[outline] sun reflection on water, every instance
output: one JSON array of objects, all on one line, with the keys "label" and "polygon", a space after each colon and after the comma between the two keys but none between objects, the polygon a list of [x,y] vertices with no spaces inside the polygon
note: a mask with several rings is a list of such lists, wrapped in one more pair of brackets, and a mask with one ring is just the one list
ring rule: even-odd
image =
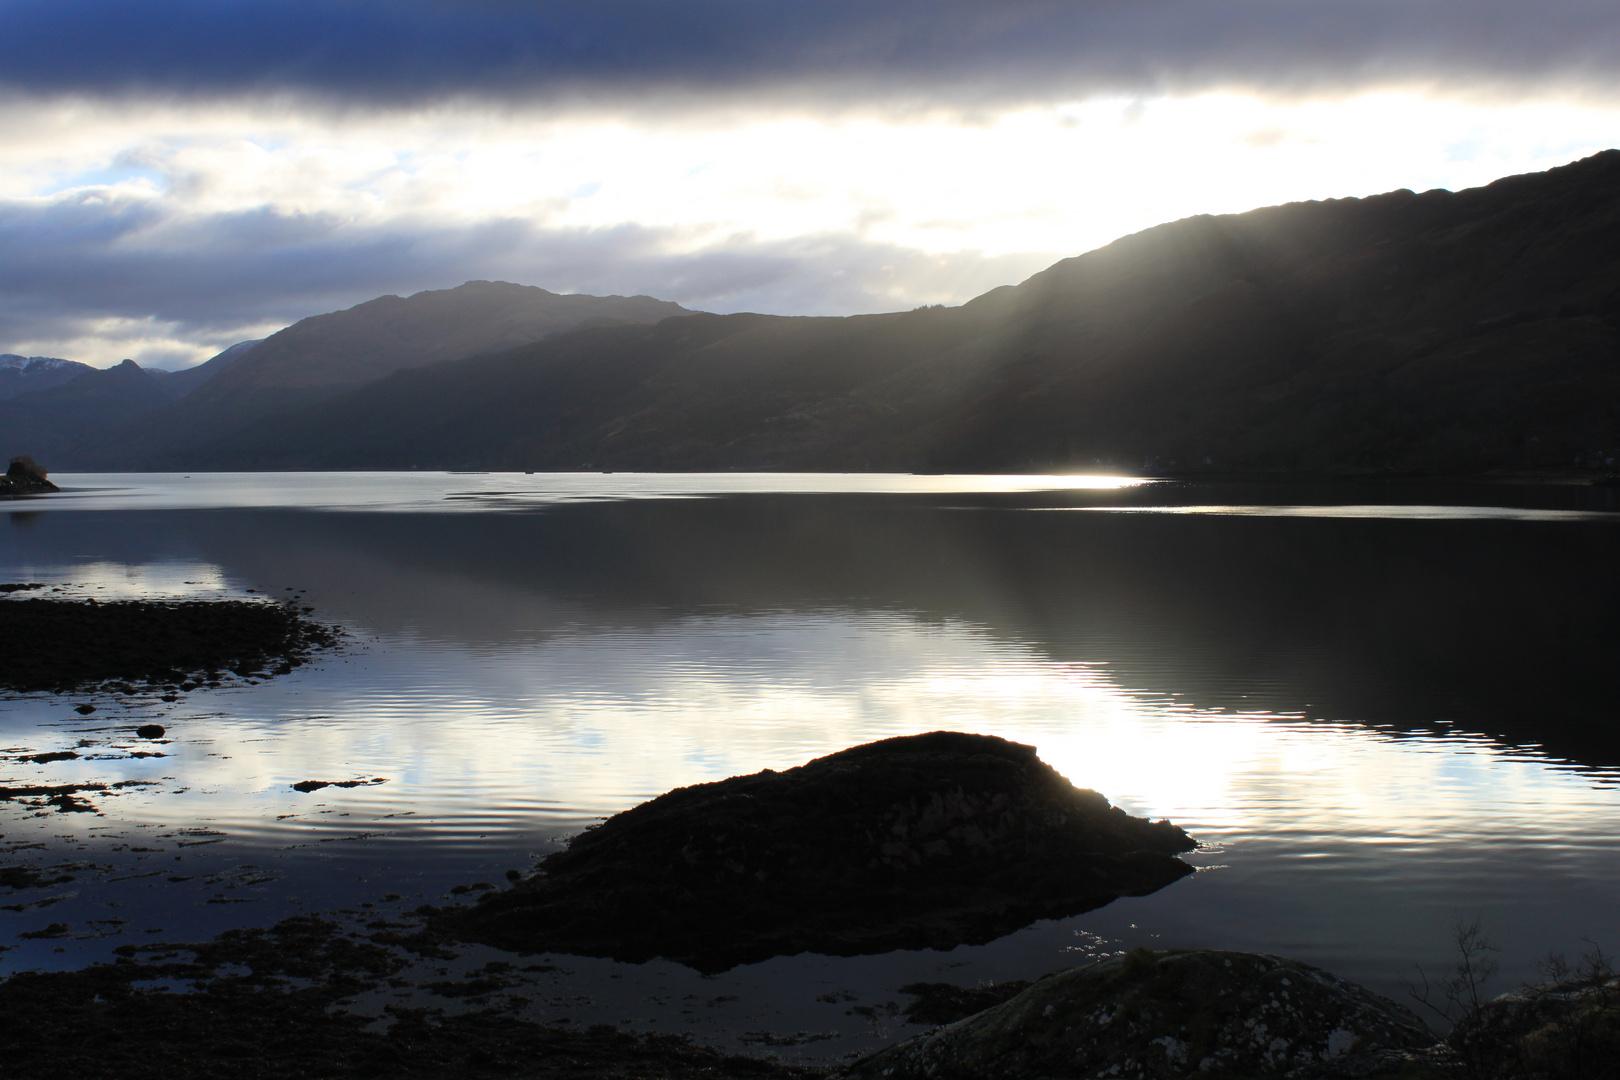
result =
[{"label": "sun reflection on water", "polygon": [[[525,864],[590,822],[677,787],[801,762],[873,739],[940,729],[977,731],[1031,744],[1061,773],[1129,811],[1180,823],[1205,846],[1193,859],[1207,872],[1075,926],[1118,934],[1133,920],[1188,941],[1268,949],[1393,971],[1458,908],[1483,909],[1534,950],[1619,931],[1611,898],[1620,884],[1617,775],[1469,733],[1470,717],[1407,731],[1370,716],[1198,704],[1173,690],[1205,656],[1168,647],[1124,665],[1062,658],[1049,640],[964,616],[961,608],[921,609],[881,596],[865,601],[814,596],[795,605],[675,604],[638,594],[616,607],[513,577],[428,572],[376,538],[392,536],[393,523],[337,552],[318,612],[352,631],[346,651],[259,686],[192,692],[175,704],[95,697],[101,711],[83,719],[43,694],[0,701],[5,776],[25,783],[153,782],[96,798],[105,817],[71,814],[29,819],[17,804],[0,804],[9,838],[90,843],[97,832],[200,827],[226,834],[213,851],[238,863],[272,863],[306,895],[407,873],[444,878],[422,886],[430,900],[469,864],[481,875]],[[291,575],[304,549],[280,563],[258,563],[263,517],[247,520],[240,552],[207,535],[236,560],[86,547],[63,549],[60,564],[0,558],[3,579],[72,582],[74,594],[105,596],[258,595],[307,582]],[[533,490],[535,477],[408,477],[388,496],[408,503],[478,486],[499,499]],[[300,793],[295,782],[382,777],[383,785]],[[679,492],[686,480],[628,478],[617,490]],[[170,729],[162,743],[138,742],[132,728],[153,719]],[[81,759],[31,763],[25,756],[74,748],[85,739]],[[64,920],[97,900],[89,890],[59,907]],[[910,491],[957,480],[919,477]],[[555,522],[537,514],[527,540]],[[1244,668],[1244,694],[1264,681]],[[360,479],[333,480],[331,499]],[[1512,528],[1582,528],[1528,521]]]}]

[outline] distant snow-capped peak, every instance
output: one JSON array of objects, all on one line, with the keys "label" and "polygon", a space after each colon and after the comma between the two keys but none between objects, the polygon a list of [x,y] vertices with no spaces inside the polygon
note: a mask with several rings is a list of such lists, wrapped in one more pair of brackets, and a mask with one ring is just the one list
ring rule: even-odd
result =
[{"label": "distant snow-capped peak", "polygon": [[39,356],[25,357],[20,354],[0,354],[0,369],[26,371],[31,373],[55,370],[77,363],[60,358]]}]

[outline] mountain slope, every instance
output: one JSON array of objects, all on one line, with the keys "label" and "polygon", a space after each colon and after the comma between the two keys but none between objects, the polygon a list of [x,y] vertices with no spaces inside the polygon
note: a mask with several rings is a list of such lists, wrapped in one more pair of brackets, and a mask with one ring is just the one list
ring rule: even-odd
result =
[{"label": "mountain slope", "polygon": [[149,422],[116,429],[90,444],[75,447],[68,460],[78,466],[141,468],[179,460],[197,460],[192,447],[260,418],[326,399],[400,370],[534,342],[557,332],[592,323],[648,322],[687,312],[678,305],[648,297],[560,295],[542,289],[501,282],[474,281],[452,289],[422,292],[406,298],[385,296],[343,311],[307,318],[257,343],[235,362]]},{"label": "mountain slope", "polygon": [[418,293],[408,298],[385,296],[343,311],[307,318],[261,342],[227,379],[216,380],[210,398],[217,401],[249,392],[261,400],[278,394],[311,392],[324,395],[362,385],[400,369],[526,344],[592,320],[647,321],[687,313],[679,305],[646,297],[603,297],[553,294],[541,288],[477,280],[452,289]]},{"label": "mountain slope", "polygon": [[[0,394],[0,443],[43,456],[54,467],[65,461],[71,466],[82,444],[100,439],[105,431],[146,424],[146,417],[189,393],[245,355],[256,342],[249,341],[236,344],[203,363],[176,373],[157,368],[143,369],[131,359],[105,371],[77,362],[38,357],[0,356],[0,389],[21,386],[21,391],[10,395]],[[12,382],[5,381],[8,374],[17,376]]]},{"label": "mountain slope", "polygon": [[89,365],[64,359],[40,356],[28,357],[9,353],[0,355],[0,401],[67,383],[95,369]]},{"label": "mountain slope", "polygon": [[217,354],[208,360],[194,366],[169,373],[169,377],[163,380],[164,387],[174,398],[183,397],[210,380],[240,360],[263,339],[254,339],[236,343]]},{"label": "mountain slope", "polygon": [[162,377],[156,377],[129,359],[107,370],[90,368],[71,381],[0,402],[0,452],[8,455],[27,452],[53,471],[61,471],[58,462],[71,455],[76,446],[109,426],[143,421],[172,401]]},{"label": "mountain slope", "polygon": [[1087,466],[1099,461],[1149,468],[1461,471],[1570,465],[1576,455],[1620,447],[1620,152],[1609,151],[1565,167],[1472,189],[1293,204],[1236,215],[1193,218],[1149,229],[956,307],[834,320],[702,315],[650,325],[584,329],[495,355],[418,368],[198,446],[186,467],[763,468],[1020,470]]}]

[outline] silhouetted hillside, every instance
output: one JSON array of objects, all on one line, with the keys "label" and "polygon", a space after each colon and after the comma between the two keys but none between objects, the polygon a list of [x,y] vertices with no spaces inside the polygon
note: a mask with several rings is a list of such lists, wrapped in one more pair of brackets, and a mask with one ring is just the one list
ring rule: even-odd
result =
[{"label": "silhouetted hillside", "polygon": [[57,468],[90,466],[141,469],[165,462],[210,460],[194,448],[262,417],[311,404],[374,381],[396,371],[534,342],[560,331],[595,323],[648,322],[686,312],[679,305],[646,297],[559,295],[542,289],[500,282],[474,281],[452,289],[422,292],[407,298],[385,296],[343,311],[307,318],[259,342],[193,393],[144,423],[107,431],[98,439],[79,444]]},{"label": "silhouetted hillside", "polygon": [[503,353],[400,372],[316,406],[234,433],[173,462],[191,467],[318,468],[368,467],[742,469],[1047,469],[1107,463],[1159,469],[1434,470],[1570,466],[1577,455],[1620,445],[1620,152],[1611,151],[1547,173],[1508,178],[1483,188],[1293,204],[1236,215],[1190,218],[1130,236],[957,307],[841,319],[698,315],[656,324],[585,329]]}]

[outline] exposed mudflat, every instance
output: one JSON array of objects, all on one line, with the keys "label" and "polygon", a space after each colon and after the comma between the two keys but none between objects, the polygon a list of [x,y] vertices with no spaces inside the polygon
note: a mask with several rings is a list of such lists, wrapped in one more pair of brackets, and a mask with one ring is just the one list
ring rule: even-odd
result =
[{"label": "exposed mudflat", "polygon": [[286,603],[240,600],[173,601],[143,600],[100,602],[93,599],[53,599],[27,594],[42,586],[0,586],[9,596],[0,603],[0,640],[6,641],[6,662],[0,669],[0,689],[19,691],[106,689],[131,693],[137,684],[180,690],[215,684],[228,675],[256,681],[287,673],[308,660],[314,651],[335,645],[339,632],[307,617],[309,610]]},{"label": "exposed mudflat", "polygon": [[1146,895],[1193,871],[1176,856],[1196,843],[1176,825],[1131,817],[1094,791],[1077,789],[1026,746],[990,736],[939,731],[857,746],[782,772],[769,771],[673,790],[588,830],[542,861],[540,874],[482,898],[476,908],[444,910],[433,923],[436,933],[513,950],[562,952],[637,962],[661,955],[707,972],[798,952],[849,955],[984,943],[1045,918],[1069,917],[1127,895]]}]

